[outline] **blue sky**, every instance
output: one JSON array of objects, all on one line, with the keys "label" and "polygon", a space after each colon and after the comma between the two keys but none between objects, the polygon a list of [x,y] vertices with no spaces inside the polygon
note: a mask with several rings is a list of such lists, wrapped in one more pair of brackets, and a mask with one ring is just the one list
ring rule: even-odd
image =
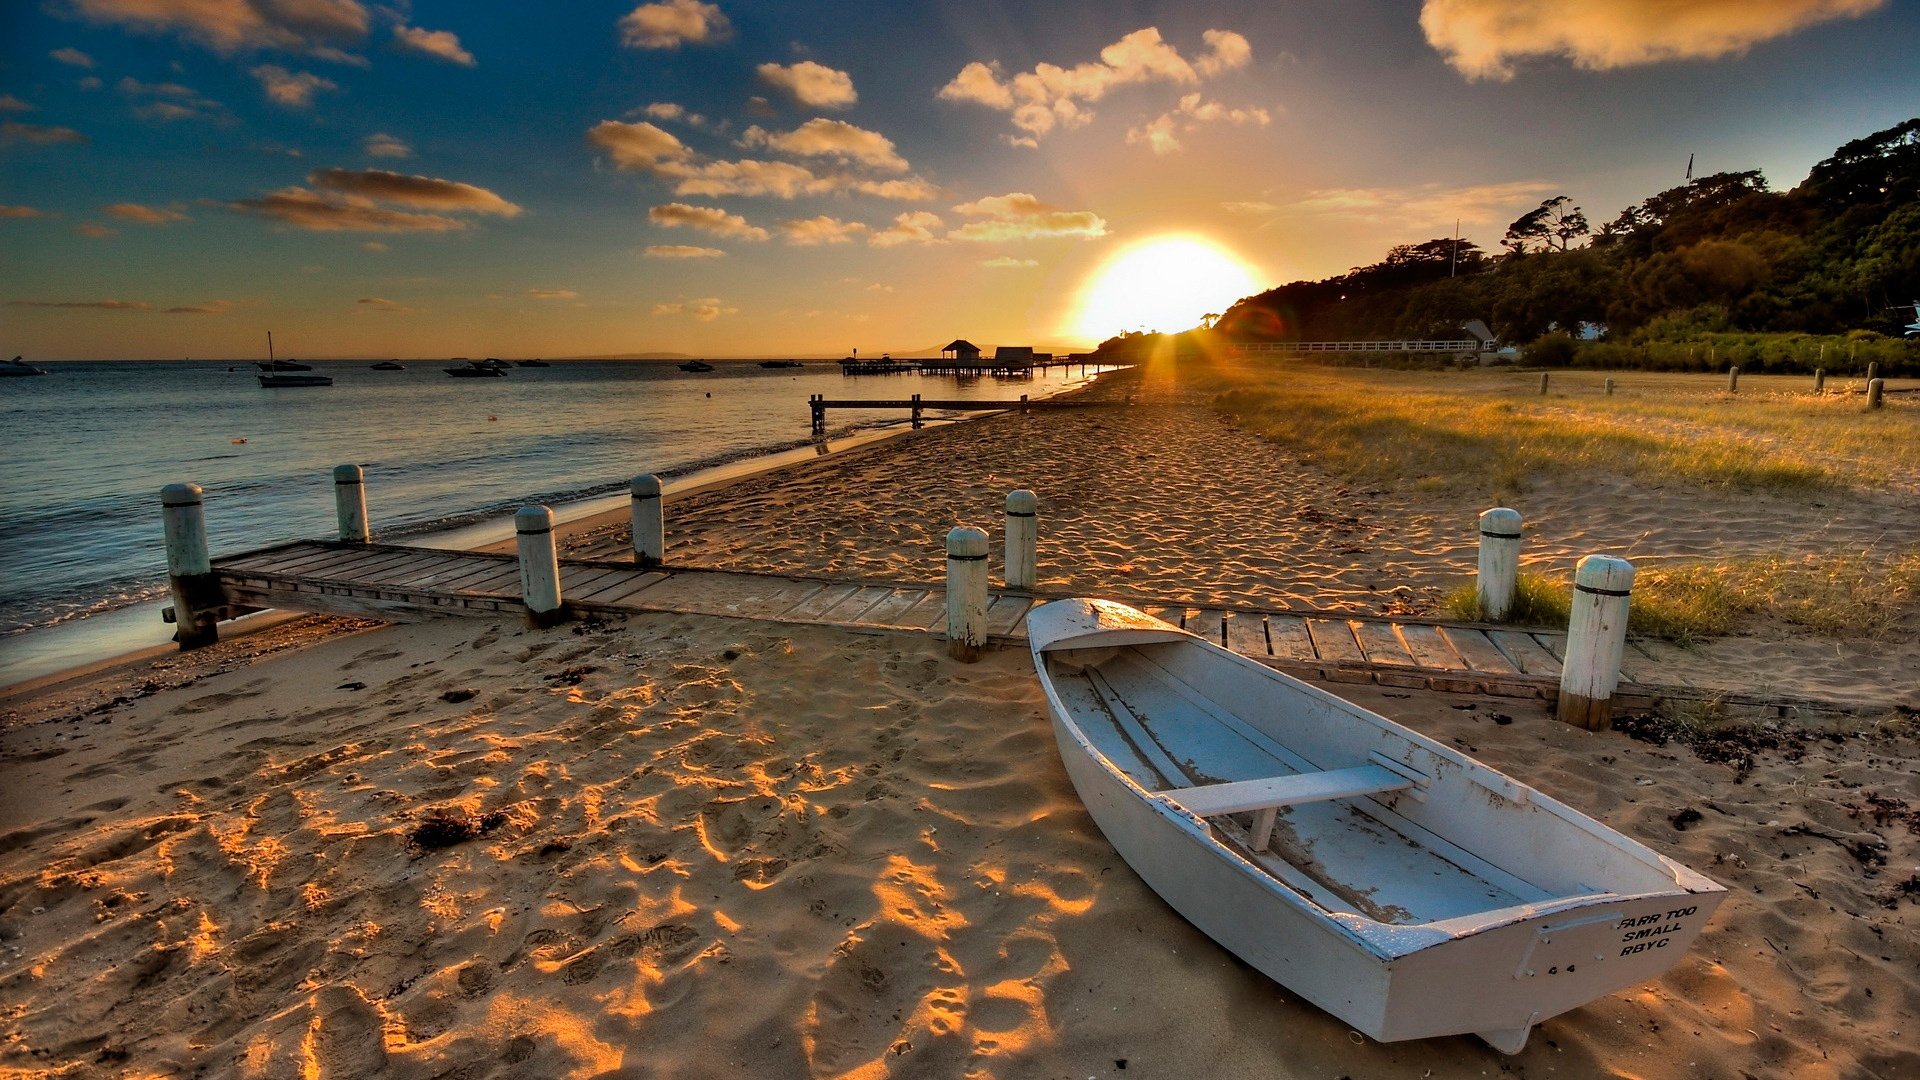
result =
[{"label": "blue sky", "polygon": [[[1200,236],[1261,286],[1335,272],[1453,228],[1492,248],[1508,223],[1543,198],[1565,192],[1598,220],[1681,179],[1690,152],[1698,172],[1759,168],[1785,188],[1837,145],[1920,112],[1916,10],[1878,0],[1429,0],[1413,2],[948,4],[778,3],[361,4],[357,0],[52,0],[7,5],[0,31],[0,350],[44,357],[253,356],[267,328],[303,355],[578,355],[670,350],[717,355],[909,350],[963,335],[981,343],[1079,343],[1130,327],[1125,313],[1088,311],[1082,295],[1127,248],[1171,233]],[[1169,265],[1166,291],[1198,277]]]}]

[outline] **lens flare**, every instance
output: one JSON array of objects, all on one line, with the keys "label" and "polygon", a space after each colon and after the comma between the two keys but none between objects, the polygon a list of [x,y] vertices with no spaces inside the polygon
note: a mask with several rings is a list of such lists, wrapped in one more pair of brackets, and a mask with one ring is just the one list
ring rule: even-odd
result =
[{"label": "lens flare", "polygon": [[1069,331],[1092,342],[1132,330],[1179,332],[1201,325],[1203,315],[1221,313],[1235,301],[1263,290],[1256,271],[1230,251],[1205,237],[1187,233],[1149,237],[1116,253],[1085,281]]}]

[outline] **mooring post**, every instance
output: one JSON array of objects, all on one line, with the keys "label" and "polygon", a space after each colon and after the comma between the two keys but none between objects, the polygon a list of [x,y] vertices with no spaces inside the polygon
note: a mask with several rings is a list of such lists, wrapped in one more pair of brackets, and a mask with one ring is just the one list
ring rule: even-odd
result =
[{"label": "mooring post", "polygon": [[1824,385],[1826,374],[1824,368],[1816,368],[1814,374],[1813,393],[1821,396],[1824,392]]},{"label": "mooring post", "polygon": [[1539,389],[1539,393],[1542,397],[1548,394],[1549,382],[1549,373],[1543,371],[1540,375]]},{"label": "mooring post", "polygon": [[1615,389],[1615,380],[1611,376],[1605,379],[1604,387],[1606,396],[1613,396]]},{"label": "mooring post", "polygon": [[339,540],[350,543],[368,543],[372,540],[365,497],[363,468],[356,464],[343,464],[334,467],[333,474]]},{"label": "mooring post", "polygon": [[1035,587],[1037,560],[1037,497],[1031,490],[1017,489],[1007,495],[1005,505],[1005,584],[1009,589],[1031,590]]},{"label": "mooring post", "polygon": [[1877,361],[1870,361],[1867,368],[1866,381],[1870,383],[1879,377]]},{"label": "mooring post", "polygon": [[1727,389],[1730,394],[1737,392],[1740,370],[1738,366],[1730,366],[1728,373],[1728,382]]},{"label": "mooring post", "polygon": [[1022,394],[1020,397],[1020,412],[1023,416],[1029,413],[1029,394]]},{"label": "mooring post", "polygon": [[633,478],[630,485],[631,499],[631,545],[636,565],[646,569],[657,566],[664,560],[664,519],[661,481],[655,474],[643,474]]},{"label": "mooring post", "polygon": [[962,662],[973,662],[980,658],[987,643],[986,615],[988,603],[988,536],[983,530],[966,527],[954,527],[947,536],[947,566],[946,589],[948,650],[951,657]]},{"label": "mooring post", "polygon": [[176,483],[162,488],[163,525],[170,591],[174,608],[176,628],[174,639],[183,650],[217,642],[217,615],[213,610],[221,599],[218,584],[212,575],[203,507],[203,490],[198,484]]},{"label": "mooring post", "polygon": [[1563,722],[1590,730],[1603,730],[1611,725],[1611,699],[1617,685],[1624,653],[1634,568],[1627,560],[1591,554],[1581,559],[1576,569],[1569,628],[1556,717]]},{"label": "mooring post", "polygon": [[1869,409],[1877,409],[1883,407],[1884,380],[1876,377],[1870,380],[1867,387],[1867,403]]},{"label": "mooring post", "polygon": [[809,401],[811,428],[812,435],[816,437],[824,437],[826,431],[824,395],[816,394],[810,396]]},{"label": "mooring post", "polygon": [[552,511],[544,505],[520,507],[515,516],[521,588],[529,622],[536,627],[553,626],[564,619],[556,544],[553,534]]},{"label": "mooring post", "polygon": [[1480,534],[1477,591],[1478,605],[1486,621],[1503,622],[1510,612],[1517,585],[1517,568],[1523,530],[1523,517],[1518,511],[1503,506],[1484,511],[1479,518]]},{"label": "mooring post", "polygon": [[922,418],[921,394],[914,393],[911,400],[911,428],[917,430],[923,427]]}]

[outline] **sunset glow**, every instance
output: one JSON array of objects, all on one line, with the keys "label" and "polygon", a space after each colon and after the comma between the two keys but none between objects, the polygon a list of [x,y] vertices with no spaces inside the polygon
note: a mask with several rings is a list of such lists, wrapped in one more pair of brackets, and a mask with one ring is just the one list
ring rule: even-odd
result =
[{"label": "sunset glow", "polygon": [[1258,272],[1224,247],[1197,235],[1176,234],[1150,238],[1119,251],[1087,278],[1068,333],[1096,340],[1119,332],[1138,330],[1182,331],[1200,324],[1204,315],[1222,311],[1222,297],[1240,298],[1265,289]]}]

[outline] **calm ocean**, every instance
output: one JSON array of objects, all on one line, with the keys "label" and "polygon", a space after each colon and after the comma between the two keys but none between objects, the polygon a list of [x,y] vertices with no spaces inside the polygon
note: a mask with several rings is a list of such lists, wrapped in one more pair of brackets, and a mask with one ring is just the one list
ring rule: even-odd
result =
[{"label": "calm ocean", "polygon": [[[720,363],[712,373],[685,373],[669,362],[558,362],[544,369],[517,368],[501,379],[452,379],[443,372],[446,362],[410,361],[401,372],[374,372],[365,361],[314,363],[315,372],[335,378],[332,388],[260,389],[251,363],[146,361],[51,364],[46,377],[0,380],[0,419],[14,463],[0,495],[0,635],[12,635],[160,597],[166,588],[157,491],[167,483],[190,480],[205,487],[210,542],[215,556],[286,540],[331,535],[334,525],[330,469],[348,461],[365,466],[372,526],[384,540],[499,514],[529,502],[564,502],[619,490],[638,471],[673,476],[806,443],[808,395],[1000,399],[1051,394],[1086,380],[1076,370],[1016,381],[904,375],[848,378],[831,362],[811,362],[803,369],[763,369],[752,363]],[[898,422],[897,414],[829,414],[837,432],[845,422]]]}]

